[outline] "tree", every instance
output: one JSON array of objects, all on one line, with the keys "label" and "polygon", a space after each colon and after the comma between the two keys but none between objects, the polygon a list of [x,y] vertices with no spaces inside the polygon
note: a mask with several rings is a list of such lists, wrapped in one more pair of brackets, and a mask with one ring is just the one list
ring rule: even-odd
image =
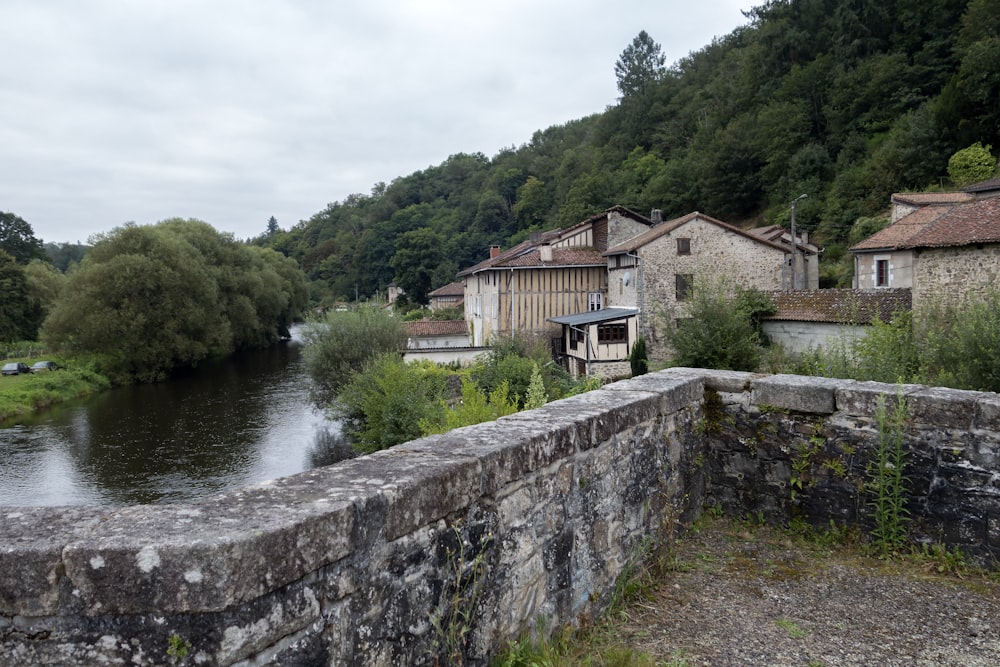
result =
[{"label": "tree", "polygon": [[433,288],[432,280],[439,265],[445,260],[444,251],[444,239],[430,228],[422,228],[404,233],[397,237],[395,253],[390,263],[394,272],[395,281],[413,301],[424,305],[428,303],[427,293]]},{"label": "tree", "polygon": [[976,142],[971,145],[954,153],[948,161],[948,172],[949,176],[956,187],[963,188],[972,184],[991,178],[995,172],[997,162],[991,153],[991,145],[983,146],[981,142]]},{"label": "tree", "polygon": [[12,256],[18,264],[26,265],[33,259],[45,260],[46,256],[42,242],[36,238],[30,224],[15,214],[7,212],[0,212],[0,249]]},{"label": "tree", "polygon": [[341,389],[374,358],[382,354],[392,353],[398,356],[406,346],[407,336],[400,319],[392,317],[389,312],[373,304],[364,304],[354,311],[331,312],[324,321],[312,324],[304,329],[305,348],[304,357],[307,370],[315,384],[314,399],[320,406],[332,403]]},{"label": "tree", "polygon": [[277,340],[304,305],[306,296],[304,277],[275,251],[241,244],[200,221],[173,219],[151,226],[126,225],[100,237],[75,272],[71,273],[43,327],[43,339],[53,347],[98,355],[101,370],[118,382],[155,381],[167,377],[175,368],[193,366],[209,356],[227,354],[239,348],[261,346]]},{"label": "tree", "polygon": [[279,228],[278,222],[274,216],[271,216],[267,222],[266,231],[266,236],[270,236],[280,231],[280,226]]},{"label": "tree", "polygon": [[636,96],[641,94],[662,78],[665,72],[665,58],[659,45],[643,30],[633,40],[631,44],[624,49],[615,65],[615,71],[618,89],[623,100]]},{"label": "tree", "polygon": [[634,344],[629,356],[629,360],[632,376],[635,377],[648,373],[648,358],[644,336],[639,336]]},{"label": "tree", "polygon": [[19,266],[12,255],[0,249],[0,342],[9,342],[35,339],[38,324],[29,298],[27,281],[23,267]]}]

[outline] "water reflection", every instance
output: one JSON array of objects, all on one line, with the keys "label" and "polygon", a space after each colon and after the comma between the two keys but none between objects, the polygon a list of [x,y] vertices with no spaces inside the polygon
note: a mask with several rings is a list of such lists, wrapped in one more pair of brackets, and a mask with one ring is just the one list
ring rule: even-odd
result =
[{"label": "water reflection", "polygon": [[206,364],[186,377],[155,385],[145,385],[110,391],[73,405],[65,405],[13,427],[0,429],[0,505],[123,504],[187,501],[229,489],[287,475],[343,458],[351,452],[340,436],[339,424],[329,421],[309,403],[309,382],[302,369],[298,340],[265,350],[245,353],[228,360]]}]

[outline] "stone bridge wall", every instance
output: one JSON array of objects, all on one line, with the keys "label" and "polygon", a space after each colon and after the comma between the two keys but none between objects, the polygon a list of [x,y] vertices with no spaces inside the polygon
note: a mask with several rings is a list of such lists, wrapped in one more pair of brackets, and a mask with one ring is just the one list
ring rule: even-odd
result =
[{"label": "stone bridge wall", "polygon": [[[865,483],[876,395],[897,392],[894,386],[806,378],[675,369],[614,384],[534,410],[191,504],[123,508],[0,508],[0,664],[361,665],[453,664],[449,654],[458,646],[468,664],[483,664],[494,650],[543,618],[548,628],[576,622],[602,612],[624,567],[653,541],[696,518],[705,504],[784,521],[798,514],[815,522],[869,522]],[[911,505],[916,537],[959,546],[985,561],[1000,554],[1000,396],[907,386],[912,419],[909,429]]]}]

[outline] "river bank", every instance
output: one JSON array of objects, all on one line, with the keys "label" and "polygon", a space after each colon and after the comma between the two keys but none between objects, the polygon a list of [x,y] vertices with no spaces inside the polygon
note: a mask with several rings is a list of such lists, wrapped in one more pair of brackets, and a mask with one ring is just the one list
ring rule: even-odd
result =
[{"label": "river bank", "polygon": [[[111,382],[104,376],[93,370],[85,360],[60,357],[48,357],[60,365],[60,370],[31,374],[0,377],[0,427],[12,425],[20,418],[49,408],[57,404],[99,392],[111,388]],[[3,363],[22,362],[31,365],[39,358],[15,358],[6,360]]]}]

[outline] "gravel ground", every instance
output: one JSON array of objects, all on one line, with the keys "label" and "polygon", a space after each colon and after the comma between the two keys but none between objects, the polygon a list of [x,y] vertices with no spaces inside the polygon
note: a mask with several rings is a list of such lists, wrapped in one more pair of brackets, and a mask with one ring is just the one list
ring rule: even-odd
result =
[{"label": "gravel ground", "polygon": [[814,543],[794,540],[781,531],[735,525],[722,520],[709,520],[687,534],[673,546],[670,571],[661,580],[652,597],[629,608],[626,621],[620,629],[631,645],[671,665],[832,667],[837,666],[926,666],[997,667],[1000,663],[1000,584],[981,575],[966,574],[963,578],[937,575],[935,563],[911,561],[885,562],[861,556],[854,549],[823,549]]}]

